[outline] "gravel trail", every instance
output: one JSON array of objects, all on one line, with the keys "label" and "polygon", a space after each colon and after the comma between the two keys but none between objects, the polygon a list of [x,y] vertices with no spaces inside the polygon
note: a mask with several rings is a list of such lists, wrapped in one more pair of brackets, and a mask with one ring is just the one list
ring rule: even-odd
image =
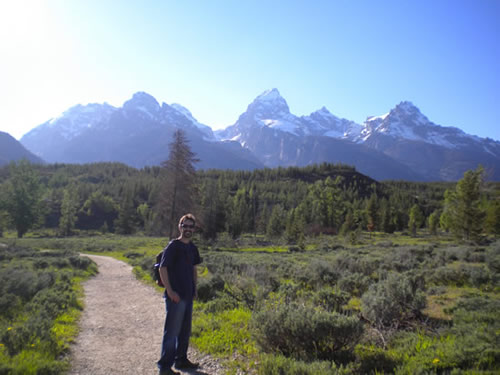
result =
[{"label": "gravel trail", "polygon": [[[72,367],[69,375],[92,375],[125,374],[143,375],[158,374],[156,362],[159,358],[165,313],[165,305],[160,292],[136,279],[132,272],[132,266],[107,256],[86,255],[98,264],[99,273],[84,283],[85,307],[80,322],[80,332],[71,348]],[[204,375],[223,375],[224,371],[218,362],[210,357],[201,355],[190,348],[189,358],[200,363],[201,367],[197,370],[181,373]]]}]

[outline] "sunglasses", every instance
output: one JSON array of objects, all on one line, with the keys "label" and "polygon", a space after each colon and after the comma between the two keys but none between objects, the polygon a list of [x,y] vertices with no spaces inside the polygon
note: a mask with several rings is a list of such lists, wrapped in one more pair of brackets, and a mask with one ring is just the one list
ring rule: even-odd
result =
[{"label": "sunglasses", "polygon": [[189,224],[181,224],[181,226],[182,228],[191,229],[195,228],[195,225]]}]

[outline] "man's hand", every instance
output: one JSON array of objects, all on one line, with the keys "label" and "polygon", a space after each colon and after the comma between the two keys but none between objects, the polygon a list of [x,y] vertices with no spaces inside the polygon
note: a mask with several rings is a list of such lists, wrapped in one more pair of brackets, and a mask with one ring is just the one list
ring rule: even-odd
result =
[{"label": "man's hand", "polygon": [[160,267],[159,272],[160,270],[160,276],[162,281],[165,286],[166,291],[167,295],[171,301],[172,300],[175,303],[179,303],[180,299],[179,295],[173,290],[170,284],[169,278],[168,275],[168,271],[166,267]]},{"label": "man's hand", "polygon": [[167,288],[167,294],[170,299],[175,303],[179,303],[180,300],[180,296],[174,291],[170,289],[169,291]]}]

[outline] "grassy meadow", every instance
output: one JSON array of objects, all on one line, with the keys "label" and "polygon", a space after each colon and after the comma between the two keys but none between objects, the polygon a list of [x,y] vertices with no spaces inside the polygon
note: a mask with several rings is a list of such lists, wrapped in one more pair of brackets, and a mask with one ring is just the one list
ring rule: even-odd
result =
[{"label": "grassy meadow", "polygon": [[[199,351],[220,358],[230,374],[243,373],[262,374],[492,374],[500,372],[500,241],[485,239],[481,245],[455,242],[445,235],[433,236],[423,233],[413,237],[401,233],[387,234],[358,232],[349,236],[324,236],[306,237],[303,246],[287,246],[283,240],[268,241],[262,236],[242,236],[238,241],[224,234],[211,241],[195,238],[204,262],[199,267],[198,299],[195,304],[192,343]],[[77,323],[82,307],[80,282],[97,271],[91,262],[77,257],[76,253],[93,253],[112,256],[132,264],[137,278],[152,284],[151,269],[155,256],[167,242],[165,238],[137,236],[102,235],[59,238],[36,232],[18,240],[7,233],[0,246],[0,374],[61,374],[69,367],[65,353],[77,333]],[[55,288],[65,293],[54,293]]]}]

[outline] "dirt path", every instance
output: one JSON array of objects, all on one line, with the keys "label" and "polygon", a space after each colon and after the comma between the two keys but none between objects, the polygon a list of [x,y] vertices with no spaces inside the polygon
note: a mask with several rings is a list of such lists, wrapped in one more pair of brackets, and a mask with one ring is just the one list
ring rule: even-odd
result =
[{"label": "dirt path", "polygon": [[[99,274],[84,283],[85,307],[80,323],[80,333],[72,347],[72,368],[69,374],[74,375],[132,374],[137,375],[159,374],[155,363],[159,358],[165,313],[165,305],[160,293],[153,288],[138,281],[132,273],[132,267],[123,262],[106,256],[86,255],[98,264]],[[189,358],[202,364],[198,371],[182,372],[186,374],[211,375],[220,375],[224,373],[220,365],[208,356],[202,356],[190,349]]]}]

